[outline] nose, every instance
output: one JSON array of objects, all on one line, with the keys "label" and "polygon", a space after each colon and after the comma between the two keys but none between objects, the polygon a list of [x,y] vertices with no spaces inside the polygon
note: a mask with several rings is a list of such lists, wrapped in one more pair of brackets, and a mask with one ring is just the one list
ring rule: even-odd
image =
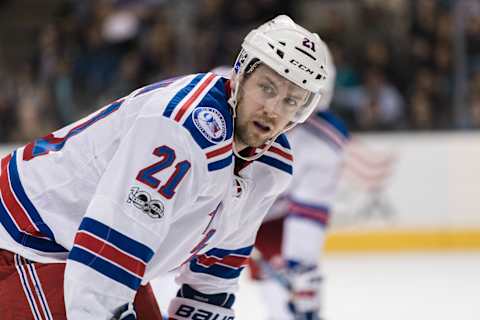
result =
[{"label": "nose", "polygon": [[269,99],[265,101],[264,106],[264,112],[269,116],[273,118],[275,118],[279,115],[277,114],[278,104],[278,100],[276,99]]}]

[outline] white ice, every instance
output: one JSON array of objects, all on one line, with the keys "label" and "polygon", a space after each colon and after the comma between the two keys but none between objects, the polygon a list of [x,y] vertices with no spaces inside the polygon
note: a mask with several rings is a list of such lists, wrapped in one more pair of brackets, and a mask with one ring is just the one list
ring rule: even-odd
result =
[{"label": "white ice", "polygon": [[[355,254],[329,255],[325,256],[323,264],[325,276],[324,291],[324,315],[326,320],[452,320],[480,320],[480,252],[420,252],[418,253],[372,254]],[[238,320],[266,320],[264,307],[256,284],[247,278],[247,272],[244,272],[235,308]],[[155,281],[154,289],[159,299],[161,307],[165,310],[172,293],[171,281]]]}]

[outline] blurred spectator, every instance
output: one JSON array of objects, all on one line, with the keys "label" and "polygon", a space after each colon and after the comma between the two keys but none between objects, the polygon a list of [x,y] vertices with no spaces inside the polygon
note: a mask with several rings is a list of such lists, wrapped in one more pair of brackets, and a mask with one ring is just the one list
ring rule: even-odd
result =
[{"label": "blurred spectator", "polygon": [[[360,0],[330,1],[254,0],[236,1],[218,0],[180,1],[158,0],[120,0],[44,1],[35,16],[27,21],[14,18],[31,9],[28,2],[0,0],[0,41],[9,45],[2,47],[0,73],[0,140],[29,139],[33,134],[59,127],[98,107],[115,96],[123,95],[143,85],[178,73],[209,70],[218,64],[230,64],[234,61],[238,44],[249,28],[280,13],[286,13],[313,26],[330,47],[337,67],[337,79],[333,107],[347,122],[350,128],[361,130],[413,129],[418,130],[452,129],[459,125],[454,120],[454,79],[456,62],[453,54],[456,28],[453,17],[458,0]],[[467,128],[479,128],[479,122],[480,18],[480,1],[464,0],[464,13],[467,75],[468,87],[463,118],[468,119]],[[49,128],[26,127],[35,122],[34,117],[46,117],[48,112]],[[39,30],[23,36],[11,31]],[[184,7],[188,9],[188,16],[182,16]]]},{"label": "blurred spectator", "polygon": [[13,84],[8,82],[3,76],[3,70],[0,69],[0,86],[2,94],[0,96],[0,142],[3,143],[7,142],[11,139],[10,135],[12,130],[15,126],[16,120],[16,115]]},{"label": "blurred spectator", "polygon": [[358,101],[355,107],[355,115],[360,129],[365,130],[379,130],[398,129],[403,127],[404,101],[397,89],[386,80],[383,72],[377,69],[371,69],[366,72],[364,83],[359,89],[357,97]]},{"label": "blurred spectator", "polygon": [[472,77],[472,80],[470,84],[470,91],[471,93],[469,101],[470,108],[468,117],[470,121],[469,127],[472,128],[480,129],[480,70],[477,70]]},{"label": "blurred spectator", "polygon": [[52,114],[47,107],[51,101],[48,92],[45,88],[30,88],[23,91],[18,102],[17,109],[18,121],[16,129],[12,133],[12,137],[13,141],[30,141],[41,136],[44,136],[55,128],[52,119],[48,116]]}]

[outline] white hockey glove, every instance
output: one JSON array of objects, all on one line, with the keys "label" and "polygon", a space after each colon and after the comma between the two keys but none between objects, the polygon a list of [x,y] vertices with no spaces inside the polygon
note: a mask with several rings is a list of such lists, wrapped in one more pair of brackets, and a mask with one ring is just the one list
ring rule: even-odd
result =
[{"label": "white hockey glove", "polygon": [[289,309],[293,314],[295,320],[320,320],[319,312],[320,310],[320,289],[322,278],[320,273],[316,267],[309,267],[307,268],[299,265],[293,268],[290,268],[288,272],[288,277],[290,280],[290,292]]},{"label": "white hockey glove", "polygon": [[225,293],[208,295],[195,290],[189,286],[184,284],[177,294],[177,297],[171,301],[168,310],[169,320],[188,320],[211,319],[234,320],[235,318],[234,312],[231,308],[235,299],[234,295]]},{"label": "white hockey glove", "polygon": [[135,310],[132,303],[126,303],[118,308],[115,313],[113,318],[110,320],[135,320],[137,319]]}]

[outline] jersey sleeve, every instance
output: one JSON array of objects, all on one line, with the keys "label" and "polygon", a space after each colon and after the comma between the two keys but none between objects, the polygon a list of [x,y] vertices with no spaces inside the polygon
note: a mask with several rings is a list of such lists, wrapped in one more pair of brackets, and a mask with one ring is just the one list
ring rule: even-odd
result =
[{"label": "jersey sleeve", "polygon": [[306,135],[299,135],[297,139],[301,139],[307,143],[298,143],[294,146],[294,150],[296,158],[296,171],[293,177],[293,181],[287,192],[289,197],[290,203],[288,209],[289,215],[293,215],[309,219],[316,222],[321,225],[326,225],[328,222],[330,210],[334,199],[343,162],[343,151],[334,149],[323,141],[317,138]]},{"label": "jersey sleeve", "polygon": [[121,140],[117,150],[109,162],[75,236],[73,246],[68,258],[65,273],[65,305],[68,319],[109,319],[117,307],[133,300],[136,292],[140,285],[146,269],[156,252],[171,224],[190,201],[200,192],[193,181],[202,180],[203,169],[206,165],[201,157],[193,158],[198,152],[190,137],[181,126],[161,116],[154,115],[150,116],[141,114],[131,121],[135,122]]},{"label": "jersey sleeve", "polygon": [[[297,171],[293,178],[293,182],[288,191],[287,218],[284,223],[284,231],[282,247],[282,255],[286,261],[292,261],[308,265],[316,265],[319,261],[325,239],[325,229],[329,222],[331,210],[338,185],[340,173],[343,163],[343,150],[334,148],[323,140],[304,132],[297,132],[298,136],[292,137],[292,144],[297,141],[306,142],[297,145],[293,144],[296,157],[296,167]],[[303,237],[298,237],[299,233]]]}]

